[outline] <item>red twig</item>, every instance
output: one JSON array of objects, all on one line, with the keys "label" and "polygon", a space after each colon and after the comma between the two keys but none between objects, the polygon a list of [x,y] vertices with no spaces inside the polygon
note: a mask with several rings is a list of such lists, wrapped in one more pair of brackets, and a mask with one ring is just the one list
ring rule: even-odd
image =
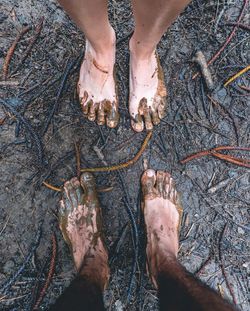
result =
[{"label": "red twig", "polygon": [[33,46],[37,40],[39,36],[43,26],[44,18],[45,17],[42,17],[39,22],[35,29],[35,34],[30,41],[30,42],[24,54],[21,58],[17,66],[11,74],[13,75],[14,74],[19,70],[21,66],[28,56]]},{"label": "red twig", "polygon": [[[238,27],[248,31],[250,31],[250,26],[243,24],[239,23],[241,24],[238,24],[238,26]],[[231,26],[236,26],[237,24],[237,23],[227,23],[224,25]]]},{"label": "red twig", "polygon": [[[246,8],[247,8],[249,1],[250,0],[244,0],[244,3],[242,7],[241,12],[235,25],[232,31],[222,46],[216,53],[208,62],[208,66],[214,62],[220,55],[224,50],[230,42],[234,36],[239,26],[244,14]],[[198,73],[197,73],[193,75],[192,79],[194,79],[200,74]]]},{"label": "red twig", "polygon": [[231,163],[236,164],[236,165],[245,167],[250,168],[250,160],[246,159],[241,159],[234,157],[233,157],[229,155],[224,155],[220,153],[214,152],[213,151],[212,155],[222,160],[224,160]]},{"label": "red twig", "polygon": [[38,310],[38,308],[42,301],[51,282],[55,269],[56,258],[57,250],[57,246],[56,237],[54,233],[53,232],[52,239],[52,252],[50,264],[48,274],[44,285],[40,293],[39,297],[36,302],[34,308],[33,306],[33,310]]},{"label": "red twig", "polygon": [[201,151],[197,153],[191,155],[187,157],[180,161],[181,164],[184,164],[190,161],[207,155],[211,155],[225,161],[241,166],[245,167],[250,168],[250,160],[246,159],[242,159],[228,155],[225,155],[218,152],[218,151],[229,150],[233,150],[250,151],[250,148],[246,147],[225,146],[220,146],[215,148],[208,150]]},{"label": "red twig", "polygon": [[27,26],[23,28],[14,41],[8,51],[5,58],[3,66],[3,78],[6,79],[8,74],[8,70],[11,59],[14,53],[16,47],[18,43],[25,33],[26,34],[31,28],[31,26]]},{"label": "red twig", "polygon": [[222,270],[222,273],[225,279],[226,284],[231,295],[234,303],[236,306],[236,299],[232,288],[230,283],[229,283],[225,269],[223,263],[222,252],[221,248],[223,236],[224,236],[227,226],[227,224],[225,224],[220,235],[219,240],[218,252],[221,270]]}]

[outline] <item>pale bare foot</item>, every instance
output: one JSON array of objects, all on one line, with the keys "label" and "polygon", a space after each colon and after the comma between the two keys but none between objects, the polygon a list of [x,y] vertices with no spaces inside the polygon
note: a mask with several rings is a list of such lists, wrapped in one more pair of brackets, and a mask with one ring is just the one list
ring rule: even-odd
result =
[{"label": "pale bare foot", "polygon": [[84,59],[80,71],[80,75],[78,83],[78,93],[83,112],[87,116],[90,121],[97,121],[97,124],[102,125],[106,123],[108,127],[113,128],[117,126],[119,120],[118,107],[118,99],[116,91],[115,75],[114,71],[115,61],[115,34],[112,28],[112,43],[110,47],[107,46],[105,53],[99,53],[95,51],[88,40],[86,40],[85,53]]},{"label": "pale bare foot", "polygon": [[137,132],[141,132],[145,126],[147,130],[152,130],[153,126],[159,124],[161,119],[165,116],[167,91],[165,86],[163,72],[156,51],[149,55],[143,56],[137,54],[136,49],[136,43],[135,45],[130,41],[130,83],[129,110],[131,117],[132,128]]},{"label": "pale bare foot", "polygon": [[142,207],[145,221],[147,236],[147,246],[146,250],[147,256],[147,267],[148,273],[154,285],[157,287],[157,276],[161,265],[169,258],[176,258],[177,256],[179,244],[178,231],[179,224],[182,216],[182,210],[173,180],[169,173],[162,171],[156,171],[149,169],[143,173],[141,181],[142,185],[143,197]]},{"label": "pale bare foot", "polygon": [[101,234],[101,217],[99,204],[97,196],[94,178],[92,174],[88,173],[84,173],[81,175],[80,182],[77,178],[73,178],[64,184],[64,191],[62,200],[60,201],[59,220],[60,228],[64,238],[70,247],[76,268],[79,274],[83,275],[95,282],[103,288],[106,286],[109,278],[108,255]]}]

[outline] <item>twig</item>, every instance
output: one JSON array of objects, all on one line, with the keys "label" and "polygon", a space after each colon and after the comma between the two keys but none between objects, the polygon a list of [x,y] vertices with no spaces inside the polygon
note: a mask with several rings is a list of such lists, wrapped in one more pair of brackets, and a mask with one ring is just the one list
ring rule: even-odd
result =
[{"label": "twig", "polygon": [[129,32],[119,39],[117,40],[116,45],[118,46],[119,45],[128,38],[131,37],[134,31],[135,30],[133,30]]},{"label": "twig", "polygon": [[3,78],[6,79],[8,74],[8,70],[11,59],[14,53],[16,47],[19,41],[23,36],[25,34],[31,29],[31,26],[27,26],[23,28],[16,38],[14,42],[13,42],[6,55],[3,66]]},{"label": "twig", "polygon": [[33,46],[37,40],[39,36],[43,26],[44,18],[45,17],[42,17],[39,22],[35,29],[35,34],[31,40],[24,54],[21,58],[16,68],[11,73],[11,75],[15,74],[20,68],[28,56],[31,51]]},{"label": "twig", "polygon": [[75,147],[76,161],[76,170],[78,179],[80,178],[81,170],[81,163],[80,152],[80,148],[79,143],[74,142]]},{"label": "twig", "polygon": [[[242,7],[241,12],[239,16],[235,26],[234,27],[232,31],[222,46],[216,53],[208,62],[208,66],[214,62],[220,55],[224,50],[230,42],[234,36],[237,30],[242,19],[246,8],[247,8],[249,1],[250,0],[244,0],[244,3]],[[198,73],[197,73],[193,75],[192,79],[194,79],[200,74]]]},{"label": "twig", "polygon": [[226,273],[223,263],[222,252],[221,248],[222,244],[222,240],[227,227],[227,224],[225,224],[222,230],[220,235],[219,240],[218,252],[221,270],[226,282],[226,284],[231,295],[233,299],[234,304],[236,305],[236,299],[230,283],[229,282]]},{"label": "twig", "polygon": [[44,181],[41,183],[48,188],[55,191],[60,192],[62,191],[62,189],[58,187],[52,185]]},{"label": "twig", "polygon": [[148,144],[148,143],[152,136],[152,132],[149,132],[146,137],[139,151],[138,152],[133,158],[128,161],[124,163],[107,167],[88,168],[83,168],[82,167],[81,172],[99,172],[114,171],[129,167],[137,162],[145,150]]},{"label": "twig", "polygon": [[57,245],[55,233],[53,233],[52,238],[52,252],[50,264],[48,274],[44,285],[40,293],[40,295],[36,302],[34,307],[33,310],[38,310],[38,308],[42,301],[51,282],[55,269],[56,259],[57,249]]},{"label": "twig", "polygon": [[[238,24],[238,27],[248,31],[250,31],[250,26],[240,23],[241,24]],[[224,25],[231,26],[236,26],[237,24],[238,23],[227,23]]]},{"label": "twig", "polygon": [[224,87],[228,86],[228,85],[240,76],[249,70],[250,70],[250,65],[249,65],[234,75],[229,79],[228,80],[224,85]]},{"label": "twig", "polygon": [[17,119],[21,122],[31,135],[32,136],[36,146],[37,150],[37,155],[40,167],[41,166],[43,165],[43,159],[44,157],[43,152],[43,148],[41,140],[35,132],[31,125],[26,118],[25,118],[18,112],[12,107],[12,105],[5,101],[1,99],[0,100],[0,101],[5,108],[9,110],[12,114],[16,116]]},{"label": "twig", "polygon": [[22,264],[19,268],[13,275],[10,279],[5,282],[0,288],[0,292],[4,294],[8,293],[7,292],[15,281],[17,280],[20,275],[26,267],[33,255],[40,242],[41,233],[42,233],[41,227],[43,226],[39,225],[38,230],[36,234],[35,240],[33,245],[30,250],[28,254],[25,258]]},{"label": "twig", "polygon": [[76,64],[78,62],[79,58],[78,58],[75,60],[67,63],[67,64],[58,90],[54,104],[54,105],[47,119],[43,130],[41,136],[44,136],[45,132],[46,133],[50,123],[54,115],[58,108],[59,104],[59,99],[61,96],[64,89],[65,85],[67,81],[68,75],[70,74],[71,70]]},{"label": "twig", "polygon": [[248,92],[250,92],[250,87],[249,87],[242,85],[238,85],[240,88]]},{"label": "twig", "polygon": [[187,157],[180,161],[181,164],[184,164],[190,161],[204,156],[211,155],[218,158],[237,165],[245,167],[250,168],[250,163],[249,165],[250,160],[246,159],[241,159],[227,155],[222,154],[217,151],[228,150],[233,150],[250,151],[250,148],[246,147],[225,146],[220,146],[212,149],[201,151],[197,153],[191,155]]},{"label": "twig", "polygon": [[205,82],[208,89],[209,90],[213,90],[214,86],[213,79],[212,81],[212,76],[210,70],[208,69],[208,65],[204,55],[201,51],[197,51],[195,55],[192,60],[192,61],[197,63],[200,66],[201,72]]},{"label": "twig", "polygon": [[123,191],[125,195],[124,198],[124,202],[126,209],[130,222],[132,229],[132,238],[134,250],[134,255],[132,268],[130,278],[130,280],[127,292],[127,302],[128,304],[131,298],[131,292],[135,275],[137,262],[138,261],[139,247],[139,235],[136,220],[129,201],[129,197],[125,183],[122,175],[120,171],[117,171],[117,175],[120,181]]},{"label": "twig", "polygon": [[203,262],[196,272],[194,272],[194,275],[199,276],[205,268],[210,262],[212,258],[211,254],[210,254],[207,259]]}]

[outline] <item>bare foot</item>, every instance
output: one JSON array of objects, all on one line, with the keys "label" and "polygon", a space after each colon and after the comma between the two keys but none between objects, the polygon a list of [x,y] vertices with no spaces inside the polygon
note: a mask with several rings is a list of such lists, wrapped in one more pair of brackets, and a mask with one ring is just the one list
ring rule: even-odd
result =
[{"label": "bare foot", "polygon": [[182,214],[182,210],[174,184],[173,180],[168,172],[160,171],[154,172],[156,171],[149,169],[143,173],[141,181],[142,185],[143,197],[142,207],[144,214],[147,236],[147,246],[146,250],[147,256],[147,267],[150,278],[151,277],[153,283],[157,288],[157,277],[161,264],[170,257],[177,257],[179,244],[178,233],[178,229]]},{"label": "bare foot", "polygon": [[119,120],[118,107],[118,98],[116,92],[116,87],[114,74],[115,58],[115,34],[113,30],[113,45],[109,48],[107,47],[105,54],[99,54],[94,50],[89,41],[86,40],[85,53],[84,59],[80,71],[80,75],[78,83],[78,92],[83,112],[87,116],[90,121],[97,121],[97,124],[102,125],[106,123],[108,127],[113,128],[117,126]]},{"label": "bare foot", "polygon": [[144,128],[144,123],[147,130],[152,130],[153,126],[159,124],[160,120],[165,116],[166,102],[167,91],[165,86],[163,72],[156,52],[145,57],[141,57],[137,55],[136,51],[130,41],[130,87],[129,110],[131,117],[132,128],[137,132],[141,132]]},{"label": "bare foot", "polygon": [[80,182],[77,178],[73,178],[64,184],[64,189],[63,198],[60,202],[59,217],[60,228],[64,238],[70,247],[76,268],[79,273],[89,278],[99,284],[103,289],[107,283],[109,278],[108,255],[101,236],[101,218],[100,209],[95,186],[94,178],[92,174],[88,173],[84,173],[81,175]]}]

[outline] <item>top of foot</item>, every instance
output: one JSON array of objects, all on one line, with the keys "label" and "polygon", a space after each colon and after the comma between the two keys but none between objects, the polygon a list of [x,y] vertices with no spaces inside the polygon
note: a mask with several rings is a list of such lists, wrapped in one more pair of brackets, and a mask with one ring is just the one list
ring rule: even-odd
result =
[{"label": "top of foot", "polygon": [[159,124],[161,119],[165,116],[166,102],[167,91],[165,86],[163,72],[156,52],[145,58],[140,58],[130,47],[130,85],[129,108],[131,119],[132,128],[137,132],[143,131],[144,127],[148,130],[152,130],[153,126]]},{"label": "top of foot", "polygon": [[109,277],[108,256],[102,237],[101,232],[102,231],[100,209],[93,175],[90,173],[84,173],[81,175],[80,182],[77,178],[73,178],[65,183],[64,186],[63,198],[60,202],[59,217],[59,224],[64,238],[70,247],[76,268],[79,273],[91,278],[96,278],[95,281],[103,287],[105,286]]},{"label": "top of foot", "polygon": [[78,93],[83,112],[87,116],[90,121],[97,121],[97,124],[102,125],[106,124],[108,127],[112,128],[117,126],[119,120],[118,107],[118,98],[116,92],[116,87],[114,75],[115,57],[115,36],[114,34],[113,46],[105,51],[105,53],[97,53],[86,39],[85,54],[84,59],[80,71],[80,75],[78,83]]},{"label": "top of foot", "polygon": [[147,264],[148,272],[155,286],[157,287],[157,277],[161,264],[169,257],[176,257],[178,252],[179,243],[178,236],[178,229],[182,214],[182,209],[179,201],[177,192],[172,178],[169,173],[162,171],[155,171],[151,169],[144,171],[141,181],[143,196],[142,208],[143,210],[147,235],[147,246],[146,250],[147,254]]}]

